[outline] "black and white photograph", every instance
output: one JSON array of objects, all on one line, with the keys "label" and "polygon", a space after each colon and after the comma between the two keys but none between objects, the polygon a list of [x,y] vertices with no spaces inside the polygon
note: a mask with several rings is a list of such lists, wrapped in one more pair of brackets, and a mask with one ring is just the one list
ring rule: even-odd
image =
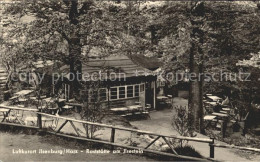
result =
[{"label": "black and white photograph", "polygon": [[140,0],[0,0],[0,162],[52,161],[222,161],[242,162],[247,161],[260,161],[260,0],[248,0]]}]

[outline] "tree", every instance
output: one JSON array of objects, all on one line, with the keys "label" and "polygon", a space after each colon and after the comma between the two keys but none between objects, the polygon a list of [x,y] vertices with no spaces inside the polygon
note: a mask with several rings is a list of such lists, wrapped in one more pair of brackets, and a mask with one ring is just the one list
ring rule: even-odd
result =
[{"label": "tree", "polygon": [[[229,72],[237,72],[236,64],[239,59],[248,57],[249,52],[259,52],[259,39],[257,33],[259,21],[259,15],[255,12],[256,5],[249,2],[242,3],[236,2],[199,2],[188,5],[190,3],[172,2],[158,7],[157,10],[150,13],[147,10],[146,14],[153,14],[158,16],[153,16],[151,22],[161,27],[156,31],[159,45],[156,49],[157,54],[162,57],[163,62],[165,63],[163,69],[167,72],[175,72],[178,70],[183,70],[188,69],[196,74],[197,78],[202,73],[201,82],[197,82],[195,77],[193,79],[191,93],[190,105],[192,111],[197,111],[197,113],[191,113],[197,116],[196,122],[192,123],[198,128],[199,118],[202,118],[202,94],[208,93],[213,86],[217,84],[222,85],[229,84],[228,81],[218,82],[214,80],[210,80],[203,83],[203,77],[205,73],[219,73],[220,71]],[[203,11],[204,7],[204,15],[197,12]],[[246,21],[248,25],[247,25],[242,21]],[[201,88],[205,85],[207,86],[203,89]]]},{"label": "tree", "polygon": [[190,67],[190,75],[195,75],[195,77],[190,77],[189,105],[189,109],[193,123],[195,129],[202,133],[204,128],[203,127],[203,104],[202,100],[203,92],[202,87],[203,89],[203,78],[201,78],[201,74],[203,73],[204,55],[203,47],[204,43],[204,28],[203,30],[205,11],[204,4],[203,2],[199,2],[194,4],[194,6],[191,6],[191,19],[192,29],[191,40],[190,61],[189,59]]},{"label": "tree", "polygon": [[[21,1],[21,3],[13,4],[6,9],[6,14],[19,14],[21,18],[26,15],[29,15],[35,19],[28,25],[21,25],[14,29],[10,34],[12,36],[20,35],[24,37],[21,53],[23,53],[23,58],[29,60],[35,61],[39,59],[46,60],[55,60],[60,61],[70,66],[70,77],[79,75],[80,79],[82,61],[89,59],[87,55],[97,49],[102,55],[106,55],[110,53],[114,46],[114,43],[117,39],[115,24],[116,24],[107,7],[106,3],[101,3],[90,0],[59,0],[55,1],[51,0],[45,0],[47,1],[27,2]],[[76,92],[80,85],[75,78],[72,85],[72,92]]]}]

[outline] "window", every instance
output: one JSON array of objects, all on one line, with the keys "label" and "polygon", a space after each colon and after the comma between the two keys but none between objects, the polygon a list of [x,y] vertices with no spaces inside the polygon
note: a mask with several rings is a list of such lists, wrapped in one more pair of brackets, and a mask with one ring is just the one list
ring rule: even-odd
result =
[{"label": "window", "polygon": [[107,89],[102,89],[104,88],[100,89],[99,90],[99,95],[100,101],[106,101],[107,99]]},{"label": "window", "polygon": [[121,98],[125,98],[125,87],[119,87],[119,96],[120,100]]},{"label": "window", "polygon": [[115,88],[111,88],[110,91],[110,98],[113,99],[118,99],[118,91],[117,87],[113,87]]},{"label": "window", "polygon": [[133,86],[127,86],[127,97],[133,97]]},{"label": "window", "polygon": [[140,85],[126,85],[128,86],[124,86],[112,87],[110,89],[110,98],[111,100],[122,99],[135,97],[139,97],[140,89]]},{"label": "window", "polygon": [[139,97],[139,85],[135,85],[135,97]]}]

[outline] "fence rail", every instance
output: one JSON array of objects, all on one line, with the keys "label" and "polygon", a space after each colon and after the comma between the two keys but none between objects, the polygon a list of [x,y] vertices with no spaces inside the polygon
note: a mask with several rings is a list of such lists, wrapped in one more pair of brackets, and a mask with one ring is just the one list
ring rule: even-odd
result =
[{"label": "fence rail", "polygon": [[250,151],[259,152],[260,154],[260,149],[255,148],[243,147],[232,145],[218,144],[213,144],[214,147],[228,148],[232,148],[241,150]]},{"label": "fence rail", "polygon": [[[165,135],[157,133],[122,127],[92,122],[80,120],[59,116],[44,113],[40,112],[36,109],[20,108],[21,107],[6,106],[0,105],[0,108],[9,109],[4,116],[4,120],[0,120],[0,124],[13,126],[17,126],[30,128],[34,128],[38,130],[43,131],[60,136],[77,139],[93,142],[101,143],[111,145],[112,148],[117,147],[132,149],[140,149],[145,152],[158,154],[163,155],[189,160],[213,160],[215,152],[215,147],[234,148],[242,150],[255,151],[260,152],[260,149],[241,147],[229,145],[222,145],[214,143],[214,138],[198,138],[168,135]],[[193,141],[203,143],[209,143],[209,158],[205,159],[191,157],[179,155],[174,149],[170,143],[170,139],[176,139],[180,140]],[[115,142],[117,136],[115,135],[117,131],[125,131],[133,133],[150,135],[151,136],[156,136],[147,146],[143,148],[141,147],[137,147],[120,144]],[[24,124],[17,119],[18,123],[12,123],[9,121],[5,121],[10,112],[15,111],[25,111],[29,112],[34,113],[35,117],[37,121],[34,126],[31,126]],[[93,126],[111,129],[110,132],[110,139],[108,140],[98,139],[94,139],[90,137],[86,131],[83,136],[81,131],[80,133],[78,125],[74,123],[81,123],[82,125],[86,125],[88,131],[89,126],[93,129]],[[172,150],[173,154],[160,151],[161,150],[155,150],[149,149],[151,145],[153,145],[158,139],[162,138],[163,140],[169,147]],[[48,118],[54,119],[58,121],[62,121],[62,124],[58,126],[58,124],[54,129],[50,130],[43,130],[44,126],[44,123]],[[62,132],[61,131],[67,123],[70,123],[76,134],[74,135]]]},{"label": "fence rail", "polygon": [[169,138],[173,138],[182,140],[193,141],[199,142],[210,143],[212,142],[212,139],[197,138],[189,137],[180,136],[176,136],[170,135],[172,136],[166,135],[164,135],[152,132],[139,130],[137,129],[133,129],[129,128],[121,127],[110,125],[98,123],[91,122],[70,118],[58,116],[53,115],[39,112],[37,113],[45,116],[53,117],[70,121],[86,124],[97,126],[109,128],[114,129],[128,131],[143,134],[145,134],[157,136],[161,136]]}]

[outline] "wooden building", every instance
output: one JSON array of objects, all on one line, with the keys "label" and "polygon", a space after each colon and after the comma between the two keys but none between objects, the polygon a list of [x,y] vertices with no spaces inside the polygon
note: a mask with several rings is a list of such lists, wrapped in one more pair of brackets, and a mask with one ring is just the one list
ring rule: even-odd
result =
[{"label": "wooden building", "polygon": [[[129,57],[124,55],[112,55],[105,57],[92,57],[86,62],[82,64],[82,71],[80,83],[84,85],[89,85],[93,83],[99,86],[94,89],[83,85],[80,89],[80,97],[84,97],[84,102],[92,103],[99,102],[105,107],[110,108],[125,107],[138,104],[144,108],[146,107],[155,108],[156,106],[156,84],[157,76],[150,70],[141,65],[140,60],[141,59],[133,56]],[[53,97],[58,97],[65,99],[69,102],[71,100],[80,104],[81,104],[82,100],[80,100],[71,93],[71,85],[75,83],[69,79],[69,65],[59,65],[62,63],[55,63],[52,61],[38,61],[30,68],[24,67],[22,71],[28,70],[33,72],[31,82],[33,79],[34,84],[39,84],[38,74],[45,74],[42,84],[45,90],[43,90],[46,96]],[[60,74],[59,79],[53,78],[57,76],[53,73]]]},{"label": "wooden building", "polygon": [[[150,70],[145,68],[141,65],[133,61],[133,59],[127,56],[123,55],[110,55],[110,56],[99,58],[101,57],[91,57],[87,62],[82,64],[82,77],[81,82],[83,83],[90,84],[94,82],[98,83],[98,85],[95,89],[91,88],[85,87],[80,90],[81,96],[83,96],[88,103],[91,103],[99,101],[106,107],[110,108],[125,107],[138,104],[144,108],[148,106],[151,108],[156,108],[156,84],[157,76],[153,74]],[[64,89],[65,95],[67,100],[71,99],[70,94],[70,88],[69,84],[64,84]],[[97,94],[92,92],[97,92]]]}]

